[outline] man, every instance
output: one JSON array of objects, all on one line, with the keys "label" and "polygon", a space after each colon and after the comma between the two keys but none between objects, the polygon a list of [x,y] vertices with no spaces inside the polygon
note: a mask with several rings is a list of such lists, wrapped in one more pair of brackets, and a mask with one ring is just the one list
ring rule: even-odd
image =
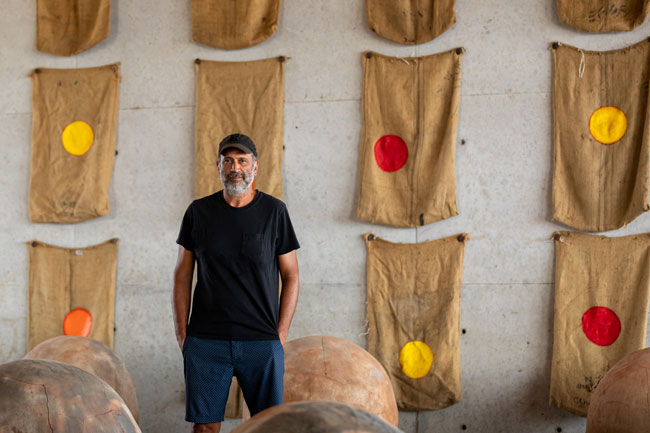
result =
[{"label": "man", "polygon": [[[210,196],[194,201],[185,212],[178,238],[179,250],[174,278],[173,307],[177,341],[183,353],[186,388],[186,421],[194,423],[193,432],[219,432],[232,377],[236,376],[252,415],[268,407],[282,403],[284,364],[284,346],[298,298],[299,285],[296,252],[299,245],[284,203],[252,187],[258,168],[256,146],[250,138],[242,134],[233,134],[223,139],[219,146],[218,168],[224,189]],[[192,314],[188,324],[192,283],[195,261],[197,265],[197,281],[192,302]],[[282,281],[282,295],[278,301],[278,272]]]}]

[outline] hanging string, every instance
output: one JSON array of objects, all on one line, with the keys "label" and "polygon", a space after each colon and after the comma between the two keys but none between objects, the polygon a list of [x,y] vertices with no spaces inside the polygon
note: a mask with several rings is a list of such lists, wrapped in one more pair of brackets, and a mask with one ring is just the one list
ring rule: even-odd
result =
[{"label": "hanging string", "polygon": [[583,76],[585,69],[585,56],[583,51],[581,50],[579,50],[581,54],[581,58],[579,68],[579,78],[581,79]]}]

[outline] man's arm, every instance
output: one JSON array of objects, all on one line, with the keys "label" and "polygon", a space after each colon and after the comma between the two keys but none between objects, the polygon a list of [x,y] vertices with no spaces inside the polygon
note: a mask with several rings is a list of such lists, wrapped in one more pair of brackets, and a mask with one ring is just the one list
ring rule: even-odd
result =
[{"label": "man's arm", "polygon": [[191,298],[191,291],[195,260],[193,252],[186,249],[179,245],[178,256],[177,262],[174,273],[174,281],[172,305],[175,327],[176,336],[179,346],[182,350],[186,334]]},{"label": "man's arm", "polygon": [[285,345],[287,339],[290,326],[297,304],[299,289],[299,275],[297,258],[295,249],[291,252],[278,256],[279,269],[282,282],[282,291],[280,301],[280,313],[278,331],[279,337],[283,346]]}]

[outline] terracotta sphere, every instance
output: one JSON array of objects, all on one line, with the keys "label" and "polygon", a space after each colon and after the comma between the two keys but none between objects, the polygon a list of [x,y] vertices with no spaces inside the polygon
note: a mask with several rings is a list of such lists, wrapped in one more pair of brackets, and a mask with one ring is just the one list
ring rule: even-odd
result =
[{"label": "terracotta sphere", "polygon": [[588,411],[586,433],[633,433],[650,432],[650,402],[648,398],[650,394],[650,347],[629,354],[614,365],[601,380],[593,393]]},{"label": "terracotta sphere", "polygon": [[58,361],[75,366],[95,375],[106,382],[117,392],[127,405],[136,421],[139,419],[139,414],[136,393],[131,376],[125,365],[110,348],[100,342],[90,338],[77,336],[59,336],[44,341],[28,352],[24,359],[42,359]]},{"label": "terracotta sphere", "polygon": [[401,433],[398,429],[376,416],[360,409],[340,403],[328,401],[308,401],[302,402],[288,403],[270,408],[257,414],[234,429],[231,433]]},{"label": "terracotta sphere", "polygon": [[312,336],[291,340],[285,344],[284,403],[323,400],[344,403],[364,410],[380,417],[391,424],[398,425],[398,410],[391,382],[384,368],[376,359],[360,346],[338,338],[327,336]]},{"label": "terracotta sphere", "polygon": [[42,360],[19,360],[0,365],[0,431],[15,432],[41,432],[64,433],[77,432],[100,433],[140,433],[140,429],[125,403],[111,387],[97,377],[77,367],[56,361]]}]

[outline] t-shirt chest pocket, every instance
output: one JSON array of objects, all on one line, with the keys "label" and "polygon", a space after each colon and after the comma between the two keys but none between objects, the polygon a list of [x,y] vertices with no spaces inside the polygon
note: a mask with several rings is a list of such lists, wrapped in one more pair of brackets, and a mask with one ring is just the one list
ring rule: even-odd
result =
[{"label": "t-shirt chest pocket", "polygon": [[246,257],[254,261],[264,261],[269,259],[271,255],[270,252],[270,245],[268,241],[268,237],[263,234],[259,234],[243,233],[242,237],[241,254]]}]

